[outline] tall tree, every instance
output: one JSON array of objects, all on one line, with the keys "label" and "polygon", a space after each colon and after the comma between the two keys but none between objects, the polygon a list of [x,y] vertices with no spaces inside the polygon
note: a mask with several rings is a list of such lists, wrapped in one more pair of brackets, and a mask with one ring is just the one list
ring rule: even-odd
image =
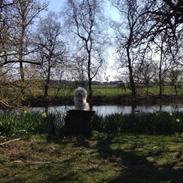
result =
[{"label": "tall tree", "polygon": [[134,75],[135,75],[134,71],[137,66],[143,61],[144,57],[144,52],[146,52],[146,48],[148,47],[148,42],[145,42],[144,39],[147,29],[146,23],[148,22],[150,16],[146,16],[144,12],[149,8],[146,4],[141,1],[133,0],[126,0],[122,1],[118,0],[113,0],[112,2],[119,12],[121,16],[121,21],[116,24],[115,23],[116,39],[117,47],[117,51],[119,55],[119,59],[121,63],[121,67],[127,67],[129,75],[129,80],[131,92],[132,96],[135,96],[137,93],[136,85]]},{"label": "tall tree", "polygon": [[150,11],[151,14],[153,14],[156,21],[156,26],[158,29],[158,31],[162,31],[166,29],[168,35],[169,34],[171,36],[175,36],[176,38],[176,31],[179,27],[179,26],[183,24],[183,1],[181,0],[161,0],[160,2],[158,1],[153,2],[156,4],[155,8]]},{"label": "tall tree", "polygon": [[36,19],[40,12],[46,9],[47,5],[46,3],[40,3],[39,1],[33,0],[17,0],[17,2],[14,7],[13,10],[13,14],[11,22],[13,26],[14,30],[14,35],[13,42],[15,49],[17,53],[17,59],[20,65],[19,67],[20,77],[23,82],[24,80],[24,70],[23,63],[25,59],[25,57],[29,55],[29,54],[33,51],[29,49],[30,37],[30,33],[31,27],[34,22],[35,19],[35,17]]},{"label": "tall tree", "polygon": [[0,67],[2,67],[7,61],[7,56],[9,53],[9,51],[11,40],[12,35],[10,29],[11,29],[11,25],[10,21],[11,21],[12,9],[15,4],[15,2],[8,1],[2,0],[0,2]]},{"label": "tall tree", "polygon": [[178,41],[183,33],[183,1],[181,0],[161,0],[157,1],[151,0],[147,0],[146,3],[149,7],[146,12],[144,12],[146,15],[151,17],[149,21],[149,29],[147,32],[147,37],[150,37],[150,39],[154,39],[157,36],[162,32],[166,32],[166,33],[169,38],[169,42],[174,43],[174,48],[171,50],[175,49],[175,45],[177,47],[176,49],[178,50]]},{"label": "tall tree", "polygon": [[148,60],[144,60],[144,62],[135,68],[135,78],[137,78],[137,82],[141,85],[145,86],[146,88],[146,92],[148,96],[149,87],[151,83],[152,84],[156,74],[156,65],[152,59],[153,58],[147,57],[149,58],[145,58]]},{"label": "tall tree", "polygon": [[73,56],[72,67],[72,72],[74,73],[74,77],[76,82],[77,83],[83,87],[85,87],[87,76],[86,74],[87,72],[87,67],[86,69],[87,62],[86,62],[87,60],[85,55],[83,54],[82,56],[81,52],[78,56]]},{"label": "tall tree", "polygon": [[78,41],[79,43],[80,41],[80,47],[85,53],[87,61],[87,69],[88,85],[89,97],[89,101],[91,104],[92,92],[92,81],[98,73],[99,69],[102,65],[103,60],[102,53],[102,46],[103,42],[102,35],[102,31],[99,26],[101,22],[100,21],[99,17],[101,14],[100,0],[68,0],[67,3],[67,8],[65,13],[70,27],[77,37]]},{"label": "tall tree", "polygon": [[66,48],[61,36],[62,31],[62,27],[59,20],[57,18],[56,14],[52,12],[50,12],[45,18],[40,20],[35,37],[35,44],[37,48],[38,46],[37,59],[41,62],[40,66],[38,66],[38,68],[45,82],[44,83],[44,97],[47,98],[48,96],[48,92],[51,78],[53,75],[53,70],[60,65],[62,66],[64,64],[64,60],[66,52]]},{"label": "tall tree", "polygon": [[179,89],[181,85],[179,84],[181,83],[180,80],[182,73],[182,72],[179,68],[175,68],[175,69],[170,70],[169,74],[170,86],[172,86],[174,88],[175,94],[176,95],[178,95],[178,87]]}]

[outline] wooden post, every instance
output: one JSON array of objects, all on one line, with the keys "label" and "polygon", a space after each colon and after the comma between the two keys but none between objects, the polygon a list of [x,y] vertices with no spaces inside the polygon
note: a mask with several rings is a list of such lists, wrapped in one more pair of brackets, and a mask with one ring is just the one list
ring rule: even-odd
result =
[{"label": "wooden post", "polygon": [[68,110],[65,120],[65,129],[66,135],[73,136],[75,136],[82,135],[87,137],[91,135],[92,128],[91,127],[93,118],[95,114],[95,111],[91,111],[75,110],[70,110],[69,112]]}]

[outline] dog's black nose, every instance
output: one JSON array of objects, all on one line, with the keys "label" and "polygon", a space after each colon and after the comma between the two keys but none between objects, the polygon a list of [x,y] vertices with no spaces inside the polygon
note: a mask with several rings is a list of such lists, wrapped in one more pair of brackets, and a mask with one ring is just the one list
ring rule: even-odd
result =
[{"label": "dog's black nose", "polygon": [[79,93],[78,92],[77,97],[82,97],[82,95],[83,94]]}]

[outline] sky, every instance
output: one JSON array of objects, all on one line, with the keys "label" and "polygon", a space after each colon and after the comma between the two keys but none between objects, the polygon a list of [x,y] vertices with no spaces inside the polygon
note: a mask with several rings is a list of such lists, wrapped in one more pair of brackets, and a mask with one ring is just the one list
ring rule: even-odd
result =
[{"label": "sky", "polygon": [[67,1],[65,0],[47,0],[48,4],[49,2],[49,8],[48,6],[49,10],[56,11],[60,11],[60,9],[65,5],[63,4]]},{"label": "sky", "polygon": [[[114,62],[115,64],[114,57],[115,57],[114,55],[115,49],[113,48],[108,48],[107,50],[107,54],[105,68],[105,77],[104,74],[100,74],[102,75],[102,80],[105,81],[105,78],[108,78],[109,82],[110,81],[116,80],[116,77],[118,74],[116,70],[115,68],[114,70]],[[65,4],[67,0],[48,0],[45,2],[48,2],[48,11],[52,11],[59,12],[64,8],[64,4]],[[108,2],[110,1],[105,1],[107,2],[105,8],[104,12],[106,17],[111,19],[115,21],[119,20],[119,16],[117,12],[113,6]],[[41,0],[39,1],[43,1],[45,0]]]},{"label": "sky", "polygon": [[[48,10],[59,12],[64,6],[64,5],[67,0],[47,0],[48,4],[49,2]],[[114,20],[118,20],[119,18],[119,14],[118,14],[116,10],[115,12],[115,8],[113,8],[109,2],[110,1],[106,1],[106,5],[105,9],[106,7],[105,13]],[[40,0],[43,1],[45,0]]]}]

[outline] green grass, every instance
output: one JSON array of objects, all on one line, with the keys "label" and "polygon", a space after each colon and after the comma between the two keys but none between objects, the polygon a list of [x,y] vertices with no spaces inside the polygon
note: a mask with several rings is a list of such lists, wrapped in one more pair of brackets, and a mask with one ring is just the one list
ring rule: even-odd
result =
[{"label": "green grass", "polygon": [[[105,87],[93,86],[93,95],[96,96],[103,96],[112,97],[120,95],[130,95],[131,93],[130,89],[128,88],[124,89],[116,87]],[[74,88],[72,88],[66,87],[68,88],[64,90],[60,90],[57,94],[57,88],[50,88],[49,94],[51,95],[49,96],[53,96],[56,94],[59,96],[73,96],[73,94]],[[174,91],[173,87],[169,86],[165,86],[164,88],[163,86],[163,94],[168,95],[175,95],[175,91]],[[157,95],[159,94],[159,90],[158,86],[153,86],[148,88],[148,94],[151,95]],[[138,90],[137,91],[138,95],[143,96],[147,95],[147,87],[140,87],[136,89]],[[177,93],[180,95],[182,95],[181,91],[182,90],[178,89],[179,92]]]},{"label": "green grass", "polygon": [[[124,89],[116,87],[105,87],[93,86],[93,95],[96,96],[101,96],[114,97],[120,95],[130,95],[131,93],[131,92],[129,88]],[[74,88],[67,87],[65,90],[59,90],[58,92],[58,88],[54,87],[56,88],[51,87],[53,88],[50,88],[49,93],[50,96],[56,96],[54,95],[61,96],[73,96],[73,94]],[[147,89],[149,95],[157,95],[159,94],[159,90],[158,86],[153,86],[148,88],[146,87],[141,87],[137,88],[137,91],[138,95],[142,96],[146,96],[147,94]],[[168,95],[175,95],[175,91],[174,91],[173,87],[169,86],[165,86],[163,89],[163,94]],[[181,95],[182,95],[180,88],[178,94]],[[39,90],[39,94],[41,93]]]},{"label": "green grass", "polygon": [[112,97],[120,95],[130,95],[130,91],[131,90],[127,89],[126,90],[115,87],[93,87],[93,95],[96,96],[105,96]]},{"label": "green grass", "polygon": [[[159,96],[159,90],[157,86],[149,87],[147,93],[147,88],[143,87],[137,89],[137,98],[131,96],[131,91],[127,88],[126,90],[121,88],[115,87],[100,87],[95,85],[93,88],[93,97],[92,101],[94,105],[107,104],[121,104],[125,105],[142,104],[152,105],[153,104],[160,104],[179,103],[183,101],[182,97],[183,95],[183,90],[179,89],[177,98],[171,95],[175,95],[173,88],[169,86],[164,87],[163,95],[169,95],[161,98]],[[56,86],[52,86],[49,90],[47,99],[44,98],[44,93],[43,88],[39,87],[30,87],[25,89],[24,93],[21,93],[21,88],[17,89],[16,87],[9,89],[5,87],[1,87],[0,92],[0,97],[2,101],[0,101],[0,107],[6,107],[2,102],[6,103],[11,107],[16,106],[38,106],[42,105],[43,106],[47,103],[50,105],[73,105],[73,99],[74,91],[75,87],[68,86],[63,88]]]},{"label": "green grass", "polygon": [[[110,183],[116,183],[120,182],[131,183],[157,183],[161,182],[166,183],[181,183],[183,179],[183,174],[181,173],[183,170],[183,138],[180,136],[159,136],[137,135],[128,135],[108,136],[102,133],[95,133],[90,139],[74,138],[66,139],[49,140],[44,136],[32,136],[27,139],[23,139],[0,147],[0,182],[7,182],[18,183],[25,182],[29,183],[55,182],[68,183],[72,182],[79,183],[90,183],[97,182],[101,183],[105,182]],[[5,139],[0,139],[2,141]]]},{"label": "green grass", "polygon": [[[140,93],[138,94],[142,96],[147,95],[147,93],[150,95],[159,95],[159,87],[157,86],[152,86],[148,88],[147,87],[137,88],[137,92]],[[163,94],[168,95],[175,95],[175,91],[173,87],[171,86],[164,86],[163,89]],[[181,89],[178,89],[178,95],[181,95],[181,91],[182,93]]]},{"label": "green grass", "polygon": [[[62,126],[59,126],[57,120],[62,117],[51,114],[46,117],[44,113],[29,113],[25,112],[21,113],[6,112],[0,114],[0,129],[1,133],[0,140],[0,182],[4,183],[6,182],[19,183],[23,182],[32,183],[32,182],[39,183],[43,182],[48,183],[56,182],[67,183],[73,182],[78,183],[91,183],[96,182],[119,183],[123,182],[128,183],[182,183],[183,177],[183,135],[182,131],[183,117],[183,113],[176,113],[172,114],[166,113],[144,114],[132,115],[125,115],[117,114],[104,117],[96,117],[91,138],[75,137],[69,138],[63,133]],[[20,136],[20,140],[8,143],[3,145],[2,143]],[[157,127],[155,135],[148,135],[151,131],[155,132],[153,127]],[[172,134],[170,135],[156,135],[158,134]],[[168,131],[173,129],[175,131]]]},{"label": "green grass", "polygon": [[[131,93],[130,89],[128,88],[124,89],[117,87],[110,87],[106,86],[101,87],[93,85],[93,95],[96,96],[100,96],[113,97],[121,95],[130,95]],[[63,87],[65,88],[55,86],[51,86],[48,92],[50,97],[58,96],[59,97],[73,97],[73,94],[75,87]],[[158,86],[153,86],[148,88],[146,87],[141,87],[137,88],[137,91],[138,95],[142,96],[151,95],[157,95],[159,94],[159,90]],[[4,98],[9,97],[13,99],[15,95],[16,96],[17,96],[15,93],[19,94],[20,93],[20,89],[16,88],[17,87],[11,88],[1,87],[0,95],[4,97]],[[25,91],[26,96],[35,96],[33,97],[39,96],[43,96],[44,93],[43,88],[39,87],[27,87]],[[168,95],[175,95],[175,91],[174,91],[173,87],[169,86],[165,86],[163,89],[163,94]],[[182,96],[182,94],[183,94],[181,89],[178,89],[178,95]],[[13,96],[12,94],[13,92]]]}]

